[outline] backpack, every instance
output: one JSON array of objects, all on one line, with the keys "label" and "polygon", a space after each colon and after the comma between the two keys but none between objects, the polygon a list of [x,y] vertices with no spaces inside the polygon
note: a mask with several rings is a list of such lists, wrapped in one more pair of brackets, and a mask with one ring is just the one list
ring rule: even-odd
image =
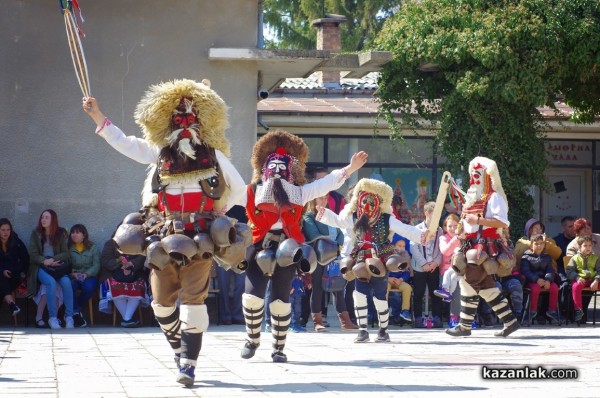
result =
[{"label": "backpack", "polygon": [[342,291],[346,285],[346,281],[343,277],[340,269],[339,258],[331,262],[325,266],[322,278],[322,287],[325,292],[335,292]]}]

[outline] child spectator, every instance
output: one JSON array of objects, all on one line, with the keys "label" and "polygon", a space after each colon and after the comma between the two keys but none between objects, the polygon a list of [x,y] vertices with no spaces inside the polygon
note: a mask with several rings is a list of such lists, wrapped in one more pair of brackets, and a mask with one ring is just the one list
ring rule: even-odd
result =
[{"label": "child spectator", "polygon": [[[435,238],[424,245],[411,241],[411,253],[413,258],[414,274],[414,306],[413,310],[415,318],[415,328],[422,328],[426,327],[423,321],[423,301],[426,289],[431,299],[431,306],[433,318],[433,328],[439,328],[443,327],[441,317],[442,307],[442,303],[439,297],[435,296],[433,292],[439,289],[439,282],[440,276],[439,267],[442,262],[442,255],[439,248],[438,238],[442,233],[442,229],[438,227]],[[426,220],[415,226],[419,230],[424,232],[428,230],[434,210],[435,202],[426,202],[423,209]]]},{"label": "child spectator", "polygon": [[441,289],[435,290],[434,294],[439,297],[445,302],[452,303],[450,308],[449,327],[453,327],[458,325],[460,310],[460,296],[459,292],[454,296],[459,281],[462,277],[451,268],[451,261],[453,254],[461,248],[461,238],[457,233],[457,228],[460,218],[456,213],[449,213],[446,217],[442,225],[443,230],[445,233],[439,237],[439,248],[442,255],[442,264],[440,267]]},{"label": "child spectator", "polygon": [[525,252],[521,260],[521,271],[526,279],[526,285],[530,290],[530,308],[529,319],[531,320],[537,316],[538,301],[541,289],[548,289],[549,295],[548,311],[546,311],[546,316],[558,322],[558,315],[557,311],[558,303],[558,285],[553,282],[555,272],[552,263],[552,257],[544,252],[545,246],[545,236],[542,234],[533,234],[530,239],[530,249]]},{"label": "child spectator", "polygon": [[579,322],[583,317],[582,291],[585,287],[589,287],[593,290],[599,290],[600,274],[600,267],[599,256],[593,253],[593,241],[591,236],[583,236],[576,239],[579,247],[578,253],[573,256],[569,262],[566,269],[567,276],[569,280],[573,281],[572,288],[572,295],[575,311],[575,321]]},{"label": "child spectator", "polygon": [[306,328],[301,326],[301,309],[302,297],[305,292],[305,285],[304,281],[300,275],[296,275],[292,281],[292,288],[290,292],[291,315],[291,319],[290,330],[296,333],[303,332],[307,332]]},{"label": "child spectator", "polygon": [[[413,270],[409,262],[406,268],[397,272],[389,272],[388,277],[388,300],[390,304],[390,316],[393,323],[400,324],[398,317],[408,322],[412,322],[412,316],[410,310],[410,304],[413,287],[411,286],[413,274]],[[392,242],[396,250],[400,252],[406,251],[406,240],[395,233]],[[396,289],[400,292],[390,292],[391,289]],[[401,300],[397,299],[399,294]]]}]

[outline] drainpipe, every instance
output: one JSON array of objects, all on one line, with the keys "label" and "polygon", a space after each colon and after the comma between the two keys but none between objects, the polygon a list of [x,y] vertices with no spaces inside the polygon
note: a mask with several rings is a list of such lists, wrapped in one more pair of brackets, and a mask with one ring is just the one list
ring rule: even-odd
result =
[{"label": "drainpipe", "polygon": [[258,15],[257,44],[257,48],[261,49],[264,48],[263,21],[264,23],[263,16],[263,0],[259,0],[258,3]]}]

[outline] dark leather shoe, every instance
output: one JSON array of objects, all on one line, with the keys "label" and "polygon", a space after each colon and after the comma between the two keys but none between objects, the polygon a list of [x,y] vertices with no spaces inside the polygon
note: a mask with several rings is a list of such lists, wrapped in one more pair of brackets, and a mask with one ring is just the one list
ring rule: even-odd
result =
[{"label": "dark leather shoe", "polygon": [[354,340],[355,343],[363,343],[368,342],[370,341],[369,337],[369,333],[365,330],[359,330],[358,335]]},{"label": "dark leather shoe", "polygon": [[506,337],[514,332],[519,329],[519,323],[516,321],[510,325],[505,327],[501,330],[493,334],[497,337]]},{"label": "dark leather shoe", "polygon": [[241,352],[241,357],[245,359],[248,359],[253,357],[259,345],[260,344],[255,344],[248,341],[247,340]]},{"label": "dark leather shoe", "polygon": [[288,362],[287,361],[287,356],[280,350],[274,350],[272,354],[271,355],[273,362],[280,363]]},{"label": "dark leather shoe", "polygon": [[459,324],[453,328],[446,329],[445,332],[449,335],[456,337],[466,336],[470,336],[471,334],[471,330],[469,329],[464,328],[463,326]]}]

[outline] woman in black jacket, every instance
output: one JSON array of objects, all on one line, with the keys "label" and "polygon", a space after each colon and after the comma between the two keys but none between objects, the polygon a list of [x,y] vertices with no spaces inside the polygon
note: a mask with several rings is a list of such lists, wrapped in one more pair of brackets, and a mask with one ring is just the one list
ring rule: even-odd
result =
[{"label": "woman in black jacket", "polygon": [[26,247],[13,230],[12,225],[7,218],[0,218],[0,295],[8,305],[11,313],[14,316],[20,312],[20,308],[16,304],[11,293],[17,288],[21,281],[26,275],[28,270],[30,258]]}]

